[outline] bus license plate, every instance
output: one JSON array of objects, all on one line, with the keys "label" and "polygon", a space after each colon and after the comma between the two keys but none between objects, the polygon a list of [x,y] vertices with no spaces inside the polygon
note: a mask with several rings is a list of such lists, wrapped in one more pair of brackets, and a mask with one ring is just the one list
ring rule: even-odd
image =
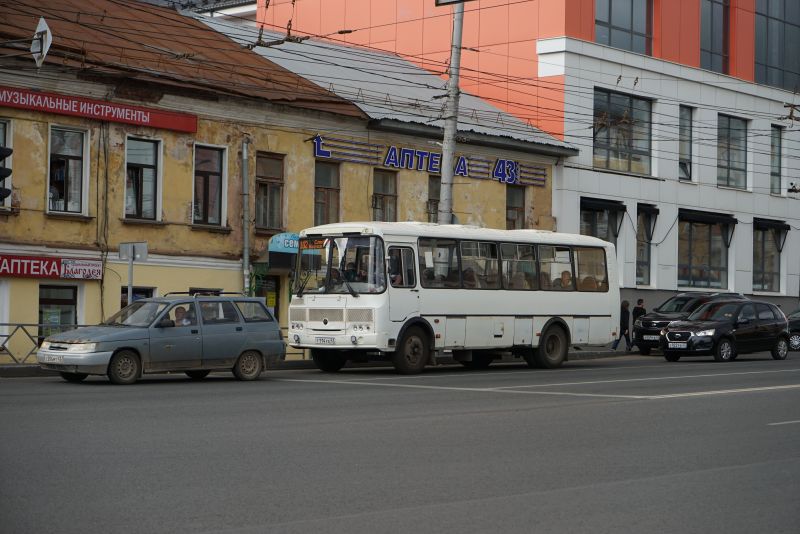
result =
[{"label": "bus license plate", "polygon": [[659,340],[660,337],[657,335],[644,335],[643,338],[644,340],[649,341],[655,341]]},{"label": "bus license plate", "polygon": [[335,338],[333,337],[319,337],[319,336],[315,338],[315,342],[319,344],[328,344],[332,345],[335,344]]},{"label": "bus license plate", "polygon": [[668,344],[668,348],[673,349],[686,349],[687,347],[687,342],[669,342]]}]

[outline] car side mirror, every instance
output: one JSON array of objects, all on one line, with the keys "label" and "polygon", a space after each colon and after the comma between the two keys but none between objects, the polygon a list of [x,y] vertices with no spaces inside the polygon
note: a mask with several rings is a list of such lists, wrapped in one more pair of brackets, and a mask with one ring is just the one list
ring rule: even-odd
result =
[{"label": "car side mirror", "polygon": [[163,328],[174,327],[175,325],[174,321],[168,318],[163,318],[157,325],[158,328]]}]

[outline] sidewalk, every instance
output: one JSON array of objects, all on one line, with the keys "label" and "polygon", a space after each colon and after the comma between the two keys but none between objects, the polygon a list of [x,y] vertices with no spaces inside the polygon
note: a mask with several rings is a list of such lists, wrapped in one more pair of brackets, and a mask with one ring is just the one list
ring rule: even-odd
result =
[{"label": "sidewalk", "polygon": [[[572,361],[615,357],[638,354],[638,352],[627,352],[623,350],[614,351],[607,345],[602,346],[587,346],[580,349],[573,347],[568,356],[568,360]],[[16,378],[50,376],[56,376],[58,372],[41,369],[37,364],[25,364],[23,365],[0,365],[0,378]],[[311,360],[288,360],[272,365],[269,369],[280,370],[316,369]],[[358,367],[384,367],[390,365],[384,361],[364,364],[353,364]],[[442,364],[451,363],[446,360]]]}]

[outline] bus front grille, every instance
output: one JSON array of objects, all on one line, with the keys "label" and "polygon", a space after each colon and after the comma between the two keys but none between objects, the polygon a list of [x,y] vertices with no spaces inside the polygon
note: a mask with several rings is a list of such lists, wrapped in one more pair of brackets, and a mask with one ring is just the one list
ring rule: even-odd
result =
[{"label": "bus front grille", "polygon": [[308,321],[311,322],[329,322],[342,322],[344,313],[342,309],[314,308],[308,309]]},{"label": "bus front grille", "polygon": [[307,308],[290,308],[290,321],[295,322],[295,321],[300,322],[305,322],[307,319]]},{"label": "bus front grille", "polygon": [[369,309],[365,308],[360,309],[356,308],[357,309],[347,309],[347,323],[372,323],[374,319],[373,309]]}]

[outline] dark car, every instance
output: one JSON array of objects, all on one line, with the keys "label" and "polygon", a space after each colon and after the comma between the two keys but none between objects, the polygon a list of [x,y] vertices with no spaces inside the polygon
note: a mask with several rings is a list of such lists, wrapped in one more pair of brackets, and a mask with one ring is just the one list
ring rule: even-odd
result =
[{"label": "dark car", "polygon": [[789,328],[789,348],[793,351],[800,351],[800,308],[788,314]]},{"label": "dark car", "polygon": [[789,349],[789,335],[787,318],[778,307],[770,303],[737,299],[728,301],[720,300],[707,303],[700,307],[686,319],[672,322],[661,331],[661,346],[666,360],[672,362],[677,361],[684,356],[713,355],[716,361],[729,361],[735,359],[738,354],[770,350],[773,358],[780,361],[787,357]]},{"label": "dark car", "polygon": [[746,299],[743,295],[736,293],[702,292],[687,292],[675,295],[650,312],[638,318],[633,324],[633,342],[639,349],[640,354],[649,355],[652,349],[660,348],[661,330],[673,321],[687,318],[691,313],[704,304],[714,301],[723,300]]}]

